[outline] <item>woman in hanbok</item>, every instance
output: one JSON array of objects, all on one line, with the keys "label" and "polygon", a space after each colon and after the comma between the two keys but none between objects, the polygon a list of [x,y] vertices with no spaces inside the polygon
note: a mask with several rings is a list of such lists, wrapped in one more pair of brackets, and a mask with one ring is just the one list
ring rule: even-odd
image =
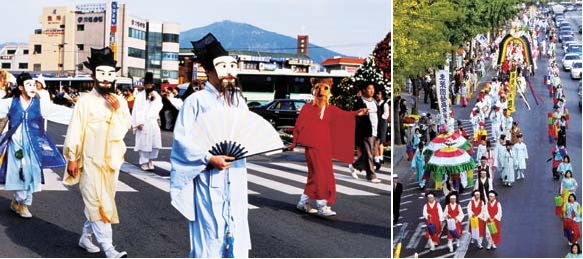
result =
[{"label": "woman in hanbok", "polygon": [[425,181],[423,178],[425,162],[425,157],[423,154],[425,150],[424,143],[424,141],[421,141],[418,146],[413,157],[411,164],[411,169],[416,169],[416,178],[420,188],[423,189],[425,188]]},{"label": "woman in hanbok", "polygon": [[488,245],[487,249],[489,250],[493,248],[496,249],[496,245],[501,244],[501,226],[500,222],[502,217],[502,208],[501,204],[497,200],[497,194],[495,191],[491,190],[488,195],[488,199],[486,211],[486,224],[493,222],[497,233],[492,233],[489,227],[486,228],[488,241]]},{"label": "woman in hanbok", "polygon": [[[447,231],[448,247],[450,252],[454,252],[453,245],[453,240],[457,238],[458,242],[455,244],[459,248],[459,240],[462,236],[462,231],[463,231],[461,222],[463,221],[464,215],[463,211],[461,207],[457,201],[457,192],[451,192],[446,199],[449,203],[445,206],[444,213],[445,217],[448,221],[448,233]],[[455,224],[455,230],[449,230],[451,228],[451,224]]]},{"label": "woman in hanbok", "polygon": [[581,235],[579,223],[582,221],[581,214],[582,211],[581,206],[576,200],[576,197],[574,193],[570,193],[568,197],[568,201],[563,206],[563,227],[565,235],[568,240],[568,244],[571,245],[578,242],[579,239],[581,239]]},{"label": "woman in hanbok", "polygon": [[563,179],[561,181],[561,185],[560,187],[562,199],[562,203],[565,204],[567,201],[571,193],[576,193],[576,191],[578,187],[577,181],[573,178],[572,177],[572,172],[571,170],[567,170],[564,175]]},{"label": "woman in hanbok", "polygon": [[567,154],[567,156],[563,157],[563,161],[559,164],[556,170],[562,176],[564,176],[567,170],[568,171],[573,171],[572,166],[570,162],[570,158]]}]

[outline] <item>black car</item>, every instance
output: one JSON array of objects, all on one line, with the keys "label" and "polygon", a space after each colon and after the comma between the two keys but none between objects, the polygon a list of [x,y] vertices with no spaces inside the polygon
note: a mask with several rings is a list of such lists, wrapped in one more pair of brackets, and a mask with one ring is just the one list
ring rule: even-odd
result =
[{"label": "black car", "polygon": [[256,113],[261,116],[272,124],[276,128],[283,126],[294,126],[301,109],[306,103],[306,100],[286,99],[276,99],[266,104],[248,108],[252,111]]}]

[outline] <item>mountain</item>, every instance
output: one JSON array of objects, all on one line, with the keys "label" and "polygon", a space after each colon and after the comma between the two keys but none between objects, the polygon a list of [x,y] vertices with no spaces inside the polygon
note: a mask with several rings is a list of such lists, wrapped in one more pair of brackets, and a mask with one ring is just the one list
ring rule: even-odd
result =
[{"label": "mountain", "polygon": [[[180,44],[180,48],[192,48],[191,41],[195,41],[201,38],[211,31],[221,42],[224,48],[228,50],[236,50],[257,51],[296,54],[297,39],[292,37],[264,30],[249,24],[233,22],[225,20],[225,21],[213,23],[204,27],[196,28],[181,32],[179,40]],[[320,63],[326,59],[336,56],[346,56],[314,44],[309,44],[309,57],[316,63]]]}]

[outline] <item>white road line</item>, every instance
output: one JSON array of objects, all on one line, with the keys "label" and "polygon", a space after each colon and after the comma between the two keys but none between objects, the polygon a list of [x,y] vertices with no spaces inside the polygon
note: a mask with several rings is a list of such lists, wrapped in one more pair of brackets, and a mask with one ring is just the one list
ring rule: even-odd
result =
[{"label": "white road line", "polygon": [[167,171],[171,171],[171,166],[170,162],[166,161],[153,161],[154,166],[158,167]]},{"label": "white road line", "polygon": [[404,201],[406,202],[402,202],[401,205],[403,205],[413,202],[411,201]]},{"label": "white road line", "polygon": [[400,198],[403,198],[401,199],[406,198],[417,194],[408,194],[406,195],[405,195]]},{"label": "white road line", "polygon": [[288,194],[295,195],[299,195],[303,193],[303,189],[298,188],[294,186],[283,184],[279,182],[264,178],[252,174],[248,174],[247,176],[249,181],[251,182],[276,191],[281,192]]},{"label": "white road line", "polygon": [[[336,180],[339,180],[348,182],[353,183],[359,185],[368,187],[384,191],[388,191],[391,190],[390,186],[386,183],[388,182],[382,182],[378,184],[372,183],[365,180],[359,179],[358,180],[346,175],[340,174],[335,173],[335,176]],[[300,165],[289,163],[273,163],[271,164],[275,165],[296,170],[307,173],[308,168],[309,167]]]},{"label": "white road line", "polygon": [[408,245],[407,243],[406,249],[413,249],[417,248],[418,245],[421,240],[422,235],[424,232],[422,225],[422,223],[419,223],[415,230],[414,234],[413,235],[409,240]]},{"label": "white road line", "polygon": [[[125,162],[124,163],[121,168],[121,171],[125,172],[136,178],[145,182],[165,192],[169,192],[170,182],[169,184],[169,179],[167,179],[152,173],[143,171],[135,165]],[[259,207],[249,204],[248,205],[248,209],[256,209]],[[259,194],[259,193],[252,191],[248,190],[248,194]],[[120,183],[124,184],[120,180],[119,184]]]},{"label": "white road line", "polygon": [[[333,169],[336,171],[346,172],[347,173],[351,173],[350,169],[346,166],[333,165]],[[379,179],[385,180],[391,182],[392,180],[390,175],[386,174],[376,174]],[[358,174],[362,176],[364,174]]]},{"label": "white road line", "polygon": [[[70,187],[66,186],[62,183],[62,177],[58,174],[52,169],[48,168],[49,169],[43,169],[43,171],[45,182],[42,186],[42,191],[68,191]],[[118,181],[117,186],[117,192],[138,192],[134,189],[120,181]],[[4,190],[4,184],[0,189]]]},{"label": "white road line", "polygon": [[[283,177],[290,180],[300,183],[305,184],[306,182],[306,177],[297,175],[292,173],[290,173],[277,169],[269,168],[251,163],[247,163],[247,168],[253,170],[260,172],[266,173],[277,176]],[[378,196],[379,194],[364,191],[340,185],[337,184],[336,189],[337,193],[342,193],[348,195],[374,196]]]}]

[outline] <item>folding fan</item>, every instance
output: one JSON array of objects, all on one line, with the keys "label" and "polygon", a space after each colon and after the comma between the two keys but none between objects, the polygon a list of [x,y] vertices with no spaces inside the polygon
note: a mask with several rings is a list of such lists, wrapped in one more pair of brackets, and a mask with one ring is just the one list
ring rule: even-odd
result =
[{"label": "folding fan", "polygon": [[215,108],[198,116],[197,120],[194,124],[194,144],[214,155],[222,155],[234,157],[237,160],[256,155],[280,151],[284,151],[284,145],[278,133],[270,123],[255,113],[251,111],[225,107]]}]

